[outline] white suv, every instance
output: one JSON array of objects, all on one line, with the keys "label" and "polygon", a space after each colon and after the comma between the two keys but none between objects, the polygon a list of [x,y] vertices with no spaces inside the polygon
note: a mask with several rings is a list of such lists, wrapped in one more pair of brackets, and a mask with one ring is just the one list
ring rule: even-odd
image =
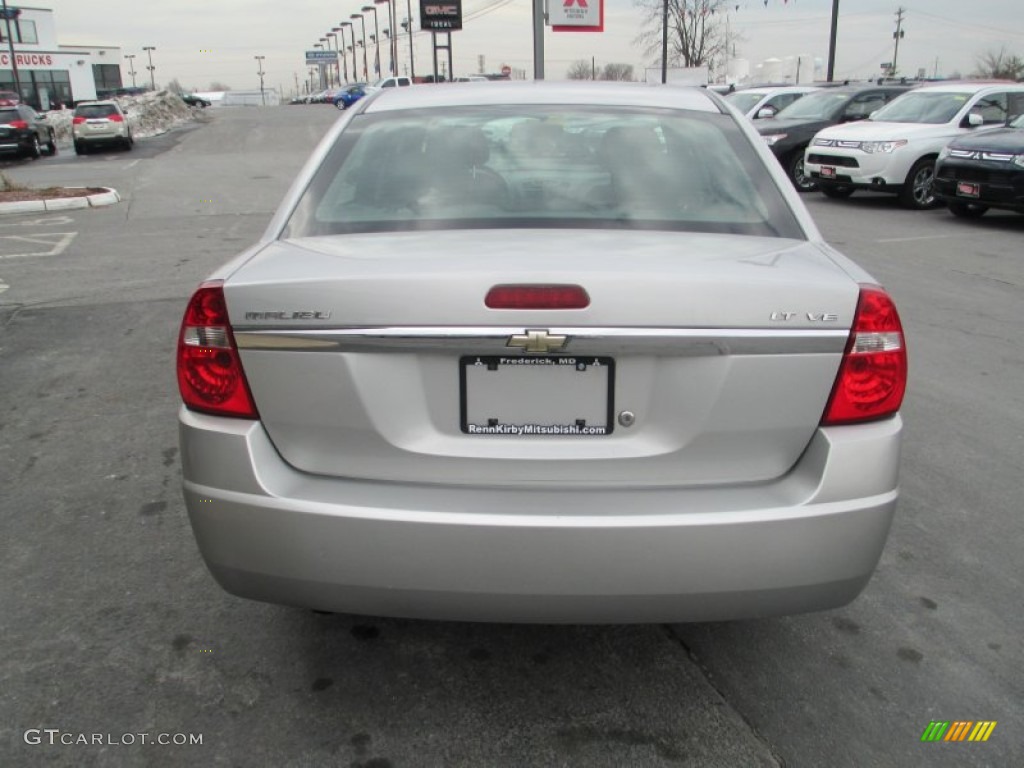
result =
[{"label": "white suv", "polygon": [[1013,117],[1024,113],[1024,84],[990,83],[955,83],[923,87],[906,93],[872,114],[868,120],[829,127],[817,133],[806,150],[804,168],[806,174],[815,180],[824,194],[834,198],[846,198],[857,189],[896,193],[908,208],[923,209],[940,205],[931,188],[936,160],[941,149],[952,139],[965,134],[1003,126]]},{"label": "white suv", "polygon": [[76,105],[72,119],[72,130],[75,154],[82,154],[91,147],[106,144],[120,145],[124,150],[130,150],[134,142],[129,123],[118,102],[110,100],[81,102]]}]

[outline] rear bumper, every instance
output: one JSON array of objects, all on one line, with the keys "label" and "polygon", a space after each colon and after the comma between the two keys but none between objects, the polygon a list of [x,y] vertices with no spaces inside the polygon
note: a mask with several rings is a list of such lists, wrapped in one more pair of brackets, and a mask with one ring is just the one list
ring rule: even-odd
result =
[{"label": "rear bumper", "polygon": [[839,607],[856,597],[869,580],[884,547],[896,501],[901,422],[899,417],[876,424],[820,429],[797,466],[782,479],[743,488],[671,490],[622,489],[601,491],[490,489],[344,480],[297,472],[280,459],[259,423],[211,417],[182,409],[179,416],[186,506],[201,553],[216,580],[229,592],[248,598],[347,613],[458,620],[586,623],[701,621],[760,617]]}]

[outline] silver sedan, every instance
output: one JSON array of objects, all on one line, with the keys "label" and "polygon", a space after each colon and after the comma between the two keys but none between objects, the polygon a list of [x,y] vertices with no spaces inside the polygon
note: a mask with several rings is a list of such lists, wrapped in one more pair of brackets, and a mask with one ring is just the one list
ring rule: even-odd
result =
[{"label": "silver sedan", "polygon": [[305,166],[261,240],[201,284],[185,310],[177,354],[184,495],[199,548],[217,582],[242,597],[347,613],[462,620],[590,623],[723,620],[825,609],[848,603],[864,589],[881,555],[896,505],[906,356],[900,320],[890,296],[864,271],[827,245],[758,134],[706,90],[619,84],[484,83],[388,89],[358,102],[340,118]]}]

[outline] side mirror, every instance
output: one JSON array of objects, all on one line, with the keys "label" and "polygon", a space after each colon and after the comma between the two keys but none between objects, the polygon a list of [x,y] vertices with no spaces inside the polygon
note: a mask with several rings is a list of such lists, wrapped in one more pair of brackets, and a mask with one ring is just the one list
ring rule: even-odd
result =
[{"label": "side mirror", "polygon": [[772,118],[777,114],[777,110],[771,106],[765,106],[759,110],[756,114],[756,119]]},{"label": "side mirror", "polygon": [[973,128],[978,127],[984,125],[984,118],[979,114],[974,112],[970,112],[967,117],[967,126]]}]

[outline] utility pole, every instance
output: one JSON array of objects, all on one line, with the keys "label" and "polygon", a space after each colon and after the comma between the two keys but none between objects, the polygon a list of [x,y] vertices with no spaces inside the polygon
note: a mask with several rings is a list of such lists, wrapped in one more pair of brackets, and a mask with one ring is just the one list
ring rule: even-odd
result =
[{"label": "utility pole", "polygon": [[260,81],[261,102],[263,106],[266,106],[264,83],[264,78],[265,72],[263,68],[263,62],[266,57],[262,55],[256,55],[254,57],[258,64],[258,74]]},{"label": "utility pole", "polygon": [[895,77],[897,73],[897,64],[899,44],[900,40],[906,35],[902,28],[902,22],[904,18],[905,8],[899,7],[896,14],[897,19],[896,30],[893,34],[895,42],[895,47],[890,76]]},{"label": "utility pole", "polygon": [[827,73],[827,81],[832,82],[834,78],[834,70],[838,23],[839,0],[833,0],[831,22],[831,28],[829,50]]},{"label": "utility pole", "polygon": [[152,63],[152,51],[157,49],[153,46],[143,46],[143,50],[147,52],[148,59],[149,63],[147,68],[150,72],[151,80],[151,89],[155,92],[155,68]]},{"label": "utility pole", "polygon": [[129,66],[130,70],[129,73],[132,79],[132,86],[136,88],[136,72],[134,68],[134,64],[133,59],[137,56],[134,54],[128,54],[123,57],[129,61]]},{"label": "utility pole", "polygon": [[17,66],[17,59],[14,48],[13,36],[11,32],[11,20],[20,18],[21,10],[16,8],[8,8],[5,0],[2,1],[2,12],[6,25],[7,36],[10,53],[10,58],[13,77],[15,84],[15,90],[18,94],[19,98],[22,96],[20,78]]}]

